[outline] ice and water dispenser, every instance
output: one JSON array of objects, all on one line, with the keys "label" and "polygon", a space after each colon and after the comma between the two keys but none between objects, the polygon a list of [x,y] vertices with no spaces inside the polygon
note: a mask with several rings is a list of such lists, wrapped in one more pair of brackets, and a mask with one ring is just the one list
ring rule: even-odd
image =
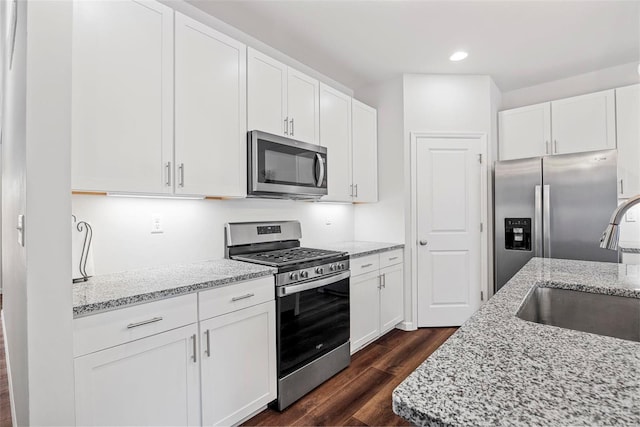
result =
[{"label": "ice and water dispenser", "polygon": [[531,251],[531,218],[505,218],[505,249],[510,250]]}]

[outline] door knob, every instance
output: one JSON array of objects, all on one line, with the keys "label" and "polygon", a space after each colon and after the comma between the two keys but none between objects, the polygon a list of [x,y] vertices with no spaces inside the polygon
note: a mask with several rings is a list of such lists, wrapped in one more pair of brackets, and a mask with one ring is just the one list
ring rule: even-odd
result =
[{"label": "door knob", "polygon": [[422,246],[426,246],[428,243],[428,241],[424,240],[420,240],[419,243]]}]

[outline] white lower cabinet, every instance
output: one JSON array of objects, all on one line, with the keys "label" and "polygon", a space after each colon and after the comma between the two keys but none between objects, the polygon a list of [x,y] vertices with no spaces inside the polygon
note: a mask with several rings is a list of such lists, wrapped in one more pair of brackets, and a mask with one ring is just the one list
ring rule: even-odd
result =
[{"label": "white lower cabinet", "polygon": [[204,426],[217,425],[230,425],[238,423],[273,400],[276,395],[275,306],[274,300],[200,322],[201,339],[202,422]]},{"label": "white lower cabinet", "polygon": [[404,318],[403,299],[403,253],[402,249],[358,258],[351,262],[350,296],[351,350],[352,354],[395,327]]},{"label": "white lower cabinet", "polygon": [[75,359],[76,426],[93,426],[102,425],[119,426],[200,425],[199,365],[197,360],[197,323],[85,355]]}]

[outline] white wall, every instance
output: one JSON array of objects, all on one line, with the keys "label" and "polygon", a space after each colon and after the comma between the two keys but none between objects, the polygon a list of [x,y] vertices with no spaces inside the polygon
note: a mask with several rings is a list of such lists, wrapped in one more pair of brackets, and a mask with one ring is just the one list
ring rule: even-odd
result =
[{"label": "white wall", "polygon": [[402,76],[394,79],[378,84],[359,89],[356,94],[359,99],[368,104],[377,108],[378,150],[378,186],[379,202],[375,204],[359,204],[355,206],[355,218],[354,231],[356,240],[396,242],[405,242],[404,187],[404,145]]},{"label": "white wall", "polygon": [[[18,41],[12,69],[7,76],[4,124],[3,195],[3,308],[9,357],[10,380],[17,425],[74,425],[74,396],[72,346],[72,319],[69,221],[70,213],[71,28],[72,6],[70,2],[18,1]],[[17,241],[16,221],[19,214],[25,214],[26,227],[24,248]]]},{"label": "white wall", "polygon": [[[147,267],[194,262],[224,257],[224,226],[225,222],[284,220],[300,220],[302,228],[302,244],[310,246],[353,239],[353,206],[349,204],[320,203],[296,201],[252,199],[228,200],[186,200],[127,198],[98,196],[74,195],[72,199],[72,211],[79,219],[89,222],[94,230],[92,247],[96,275]],[[164,234],[151,234],[152,214],[161,215]]]},{"label": "white wall", "polygon": [[629,215],[625,215],[620,226],[620,247],[635,248],[640,249],[640,205],[636,205],[628,211],[632,213],[635,217],[635,221],[629,221]]},{"label": "white wall", "polygon": [[501,109],[509,109],[583,94],[625,86],[640,82],[640,76],[638,72],[638,62],[632,62],[588,73],[503,93],[502,105]]}]

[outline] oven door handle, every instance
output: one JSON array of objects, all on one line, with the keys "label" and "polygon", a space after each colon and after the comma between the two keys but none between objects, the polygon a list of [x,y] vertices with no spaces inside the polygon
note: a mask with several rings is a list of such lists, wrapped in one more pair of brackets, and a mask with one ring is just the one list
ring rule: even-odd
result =
[{"label": "oven door handle", "polygon": [[296,285],[284,286],[278,287],[277,292],[278,297],[283,297],[304,291],[313,289],[329,285],[340,281],[346,279],[350,277],[350,271],[346,271],[341,273],[317,280],[313,280],[308,282]]}]

